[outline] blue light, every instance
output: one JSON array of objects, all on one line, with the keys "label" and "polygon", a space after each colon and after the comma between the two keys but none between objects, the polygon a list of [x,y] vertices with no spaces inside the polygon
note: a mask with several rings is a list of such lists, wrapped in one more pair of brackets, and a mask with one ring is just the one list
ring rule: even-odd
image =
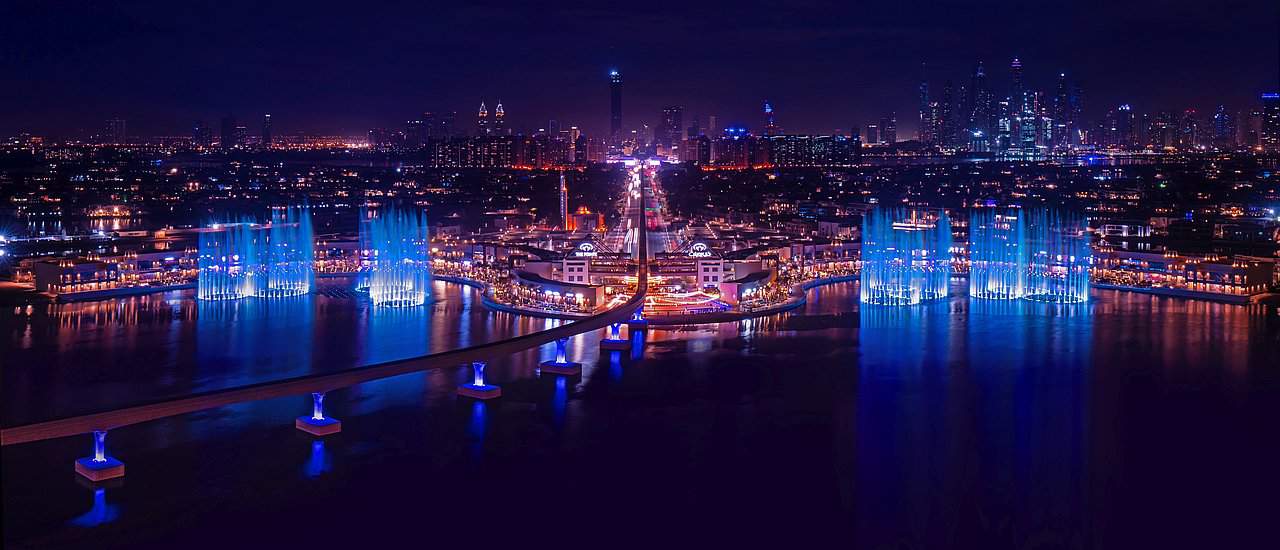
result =
[{"label": "blue light", "polygon": [[428,230],[426,216],[419,210],[402,210],[392,207],[376,212],[366,212],[365,218],[372,218],[361,226],[361,240],[373,256],[372,268],[368,276],[368,285],[371,299],[376,306],[411,307],[425,304],[430,297],[431,275]]},{"label": "blue light", "polygon": [[999,210],[987,208],[973,211],[970,216],[969,229],[970,276],[969,293],[974,298],[1004,300],[1024,298],[1027,283],[1028,253],[1025,217],[1016,209]]},{"label": "blue light", "polygon": [[1085,220],[1076,214],[1049,209],[1036,209],[1029,214],[1027,223],[1030,251],[1026,298],[1035,301],[1062,303],[1085,303],[1089,296],[1089,275],[1092,264],[1092,256]]},{"label": "blue light", "polygon": [[951,232],[948,215],[942,210],[911,208],[881,208],[869,212],[864,216],[862,236],[862,264],[860,276],[860,301],[865,304],[900,306],[919,304],[924,301],[946,298],[949,294]]}]

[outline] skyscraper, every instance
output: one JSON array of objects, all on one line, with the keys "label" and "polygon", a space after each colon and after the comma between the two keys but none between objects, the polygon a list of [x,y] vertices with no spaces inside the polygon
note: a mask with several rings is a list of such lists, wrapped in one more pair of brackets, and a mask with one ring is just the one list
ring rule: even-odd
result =
[{"label": "skyscraper", "polygon": [[262,122],[261,141],[261,147],[265,149],[270,149],[272,145],[272,119],[270,114],[265,114]]},{"label": "skyscraper", "polygon": [[617,146],[621,145],[623,136],[622,93],[622,81],[620,73],[617,69],[612,69],[609,74],[610,78],[610,107],[611,111],[610,120],[610,137],[611,145]]},{"label": "skyscraper", "polygon": [[880,132],[881,142],[889,145],[893,145],[897,142],[896,125],[896,113],[891,112],[888,117],[882,119],[880,125]]},{"label": "skyscraper", "polygon": [[104,133],[102,137],[102,142],[110,144],[123,144],[127,143],[127,125],[125,119],[110,119],[105,122],[104,129]]},{"label": "skyscraper", "polygon": [[994,136],[995,125],[994,120],[993,99],[990,88],[987,82],[983,62],[978,62],[971,79],[969,96],[971,105],[965,110],[968,118],[967,130],[971,137],[971,141],[983,145],[982,150],[986,150]]},{"label": "skyscraper", "polygon": [[673,144],[679,144],[683,126],[683,107],[678,105],[667,106],[663,109],[661,122],[655,136],[655,142],[664,147],[669,149]]},{"label": "skyscraper", "polygon": [[193,126],[192,135],[192,144],[201,148],[206,148],[211,147],[213,140],[212,130],[207,126],[205,122],[201,120],[196,120]]},{"label": "skyscraper", "polygon": [[237,140],[237,134],[236,130],[237,126],[235,119],[232,115],[227,115],[221,119],[220,130],[220,145],[222,149],[230,149],[238,147],[240,144]]},{"label": "skyscraper", "polygon": [[1010,96],[1011,102],[1011,108],[1016,116],[1027,110],[1026,97],[1026,92],[1023,80],[1022,64],[1018,58],[1014,58],[1011,63],[1010,69],[1011,73],[1012,84]]},{"label": "skyscraper", "polygon": [[477,116],[477,123],[478,135],[484,136],[490,134],[488,115],[488,110],[483,100]]},{"label": "skyscraper", "polygon": [[1265,151],[1280,152],[1280,92],[1262,93],[1262,116],[1260,138],[1260,144]]},{"label": "skyscraper", "polygon": [[500,99],[495,109],[494,116],[492,133],[498,135],[505,135],[506,132],[505,127],[505,114],[503,106]]},{"label": "skyscraper", "polygon": [[559,178],[559,208],[561,228],[567,229],[569,222],[569,213],[567,192],[567,188],[564,171],[560,169]]},{"label": "skyscraper", "polygon": [[769,136],[776,135],[779,133],[774,114],[774,110],[772,104],[766,99],[763,104],[764,122],[764,135]]},{"label": "skyscraper", "polygon": [[917,132],[917,139],[922,143],[926,144],[934,142],[931,133],[933,128],[932,119],[932,110],[929,99],[929,95],[928,84],[924,77],[924,65],[922,62],[921,69],[922,77],[918,87],[919,99],[919,104],[918,108],[919,116],[919,124]]}]

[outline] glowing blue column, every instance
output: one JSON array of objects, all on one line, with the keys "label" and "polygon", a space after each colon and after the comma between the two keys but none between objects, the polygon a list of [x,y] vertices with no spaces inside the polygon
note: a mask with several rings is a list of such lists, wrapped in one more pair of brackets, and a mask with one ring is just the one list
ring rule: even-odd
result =
[{"label": "glowing blue column", "polygon": [[644,317],[643,312],[643,305],[642,305],[636,309],[631,319],[627,323],[629,328],[633,330],[647,330],[648,322]]},{"label": "glowing blue column", "polygon": [[316,436],[322,436],[332,434],[341,431],[341,422],[336,419],[324,416],[323,402],[325,394],[321,392],[312,393],[313,401],[313,411],[311,416],[298,417],[295,421],[295,427],[298,429]]},{"label": "glowing blue column", "polygon": [[1017,210],[998,211],[993,209],[981,209],[971,212],[969,228],[969,256],[970,262],[969,293],[972,298],[1002,300],[1017,299],[1025,296],[1029,263],[1025,215]]},{"label": "glowing blue column", "polygon": [[1030,300],[1057,303],[1085,303],[1089,297],[1089,271],[1092,264],[1092,256],[1086,222],[1083,217],[1072,213],[1048,209],[1037,209],[1030,214],[1029,227],[1031,250],[1026,299]]},{"label": "glowing blue column", "polygon": [[569,338],[562,338],[556,341],[556,356],[554,360],[550,361],[544,361],[540,363],[540,371],[568,375],[575,375],[581,373],[581,363],[568,362],[566,348]]},{"label": "glowing blue column", "polygon": [[878,208],[864,215],[862,237],[862,266],[860,275],[859,300],[865,304],[899,306],[914,305],[929,300],[945,299],[949,294],[951,232],[949,218],[944,210],[915,208]]},{"label": "glowing blue column", "polygon": [[487,384],[485,378],[485,370],[488,364],[483,361],[476,361],[471,364],[472,372],[472,383],[459,385],[457,392],[460,395],[477,399],[489,399],[496,398],[501,396],[501,387]]},{"label": "glowing blue column", "polygon": [[75,471],[82,476],[93,482],[101,481],[124,476],[125,470],[122,462],[108,455],[105,446],[105,439],[107,432],[103,430],[93,431],[93,452],[92,456],[79,459],[75,461]]},{"label": "glowing blue column", "polygon": [[621,323],[614,323],[609,326],[608,332],[608,336],[600,341],[600,345],[601,349],[612,350],[624,350],[630,348],[630,342],[621,338],[620,331]]}]

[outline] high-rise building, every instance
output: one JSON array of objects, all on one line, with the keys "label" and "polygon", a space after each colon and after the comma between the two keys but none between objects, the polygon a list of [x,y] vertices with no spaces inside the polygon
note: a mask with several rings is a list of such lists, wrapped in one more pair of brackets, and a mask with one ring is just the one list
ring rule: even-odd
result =
[{"label": "high-rise building", "polygon": [[192,142],[194,146],[202,148],[208,148],[212,146],[213,140],[212,130],[207,126],[205,122],[201,120],[196,120],[193,126],[192,133]]},{"label": "high-rise building", "polygon": [[930,103],[928,85],[927,80],[923,78],[924,68],[924,63],[921,67],[922,77],[918,87],[919,103],[918,109],[919,117],[919,124],[917,132],[917,140],[923,144],[933,144],[934,138],[931,133],[933,129],[933,110]]},{"label": "high-rise building", "polygon": [[265,149],[271,148],[273,139],[272,132],[272,118],[270,114],[265,114],[262,122],[261,141],[261,147]]},{"label": "high-rise building", "polygon": [[1065,74],[1060,72],[1053,104],[1053,118],[1054,126],[1053,145],[1055,149],[1066,149],[1069,145],[1069,122],[1071,110],[1069,88]]},{"label": "high-rise building", "polygon": [[1011,63],[1010,67],[1012,83],[1010,98],[1012,102],[1011,107],[1017,115],[1027,110],[1026,91],[1023,79],[1023,75],[1022,64],[1018,58],[1014,58]]},{"label": "high-rise building", "polygon": [[768,136],[778,135],[780,132],[776,122],[773,105],[766,99],[763,104],[764,124],[764,131],[763,135]]},{"label": "high-rise building", "polygon": [[663,108],[661,122],[655,133],[655,142],[665,148],[670,149],[674,144],[678,144],[681,140],[681,136],[683,125],[683,107],[678,105],[674,105]]},{"label": "high-rise building", "polygon": [[1280,92],[1262,93],[1261,128],[1259,136],[1260,144],[1265,151],[1274,152],[1280,152]]},{"label": "high-rise building", "polygon": [[491,133],[498,135],[506,135],[505,118],[505,114],[503,106],[500,99],[494,111],[493,127]]},{"label": "high-rise building", "polygon": [[568,195],[564,171],[562,169],[559,174],[559,208],[561,227],[568,228],[569,218]]},{"label": "high-rise building", "polygon": [[220,128],[220,145],[222,149],[231,149],[239,147],[242,144],[237,141],[236,131],[237,125],[235,119],[232,115],[227,115],[221,119]]},{"label": "high-rise building", "polygon": [[620,146],[623,140],[622,87],[622,79],[620,73],[617,69],[612,69],[609,74],[610,78],[610,143],[614,146]]},{"label": "high-rise building", "polygon": [[951,147],[957,144],[958,131],[952,110],[953,104],[953,85],[951,81],[945,81],[942,98],[936,108],[935,126],[937,143],[945,147]]},{"label": "high-rise building", "polygon": [[[970,136],[971,142],[988,142],[992,139],[995,125],[993,107],[993,98],[986,77],[983,62],[978,62],[971,79],[968,97],[970,103],[966,109],[966,113],[968,125],[966,129]],[[988,148],[984,146],[980,149],[984,151]]]},{"label": "high-rise building", "polygon": [[870,145],[876,145],[881,143],[881,138],[878,125],[874,124],[869,124],[866,128],[866,143]]},{"label": "high-rise building", "polygon": [[890,145],[894,145],[897,141],[896,126],[896,113],[891,112],[888,117],[881,119],[880,126],[880,142]]},{"label": "high-rise building", "polygon": [[485,103],[482,101],[477,117],[477,125],[478,135],[490,135],[489,118],[489,114]]},{"label": "high-rise building", "polygon": [[105,122],[103,135],[101,142],[109,144],[123,144],[127,143],[127,124],[125,119],[110,119]]},{"label": "high-rise building", "polygon": [[1229,150],[1234,149],[1236,142],[1236,137],[1235,118],[1228,113],[1224,105],[1219,105],[1212,119],[1213,134],[1212,143],[1213,147],[1220,150]]}]

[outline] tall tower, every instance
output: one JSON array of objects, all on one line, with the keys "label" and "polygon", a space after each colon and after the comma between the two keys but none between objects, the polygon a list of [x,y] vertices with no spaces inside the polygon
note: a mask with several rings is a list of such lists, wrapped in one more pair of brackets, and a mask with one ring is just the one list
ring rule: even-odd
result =
[{"label": "tall tower", "polygon": [[478,113],[478,134],[483,136],[490,134],[490,129],[488,123],[488,111],[483,100]]},{"label": "tall tower", "polygon": [[265,114],[262,122],[261,141],[261,147],[264,149],[270,149],[272,145],[272,119],[270,114]]},{"label": "tall tower", "polygon": [[918,90],[919,94],[919,124],[917,132],[917,139],[922,143],[930,143],[934,140],[930,134],[932,127],[932,116],[929,98],[928,84],[924,74],[925,68],[925,64],[921,64],[921,79]]},{"label": "tall tower", "polygon": [[622,129],[623,125],[622,112],[622,81],[620,73],[617,69],[612,69],[609,74],[610,78],[610,138],[611,144],[616,146],[621,144],[622,140]]},{"label": "tall tower", "polygon": [[778,130],[774,114],[774,110],[772,104],[766,99],[763,105],[763,111],[765,119],[765,124],[764,135],[769,136],[778,135]]},{"label": "tall tower", "polygon": [[564,171],[562,169],[559,174],[559,206],[561,227],[566,230],[568,229],[569,219],[569,214],[567,192],[567,188]]},{"label": "tall tower", "polygon": [[494,111],[493,133],[499,135],[505,135],[505,123],[504,119],[505,113],[500,99]]},{"label": "tall tower", "polygon": [[1011,101],[1011,106],[1015,114],[1020,114],[1026,110],[1026,102],[1022,71],[1022,64],[1018,58],[1014,58],[1011,63],[1011,76],[1012,80]]}]

